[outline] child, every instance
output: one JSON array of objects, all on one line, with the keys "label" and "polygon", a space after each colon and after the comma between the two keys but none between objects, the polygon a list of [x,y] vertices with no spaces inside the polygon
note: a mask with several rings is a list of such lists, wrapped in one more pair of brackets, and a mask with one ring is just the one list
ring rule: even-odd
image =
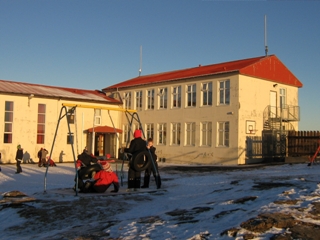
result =
[{"label": "child", "polygon": [[[153,163],[149,164],[149,166],[145,171],[144,182],[143,186],[140,187],[143,188],[149,188],[150,176],[152,171],[154,178],[155,176],[155,180],[158,190],[161,186],[161,179],[159,174],[157,161],[157,156],[155,153],[156,149],[153,145],[153,140],[154,139],[150,138],[148,140],[147,150],[148,148],[150,152],[152,157]],[[157,174],[158,172],[158,176]]]}]

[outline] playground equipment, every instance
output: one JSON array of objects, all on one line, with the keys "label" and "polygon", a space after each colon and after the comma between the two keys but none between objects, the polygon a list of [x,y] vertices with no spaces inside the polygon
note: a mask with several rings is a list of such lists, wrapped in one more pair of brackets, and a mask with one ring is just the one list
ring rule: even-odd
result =
[{"label": "playground equipment", "polygon": [[[74,104],[66,103],[62,103],[62,105],[59,116],[54,137],[52,144],[50,153],[49,158],[50,160],[52,155],[61,120],[65,117],[67,118],[68,134],[71,140],[72,138],[72,134],[70,126],[70,122],[66,116],[70,115],[70,113],[74,113],[76,110],[76,108],[85,108],[96,109],[107,110],[112,124],[115,132],[116,133],[116,130],[113,120],[110,114],[110,111],[117,111],[124,112],[127,120],[129,124],[129,129],[127,138],[126,147],[128,147],[133,130],[133,123],[137,122],[144,138],[146,139],[141,122],[136,110],[127,109],[111,107],[105,107],[92,105]],[[75,168],[76,178],[76,186],[78,186],[78,178],[77,163],[77,159],[75,153],[73,140],[72,140],[70,145],[71,145]],[[145,151],[148,152],[148,159],[156,171],[156,176],[160,176],[156,166],[155,159],[153,159],[149,149]],[[120,176],[121,180],[121,184],[123,187],[123,168],[126,155],[125,153],[123,158]],[[44,192],[46,192],[47,186],[47,182],[48,166],[47,166],[44,179]],[[143,171],[146,165],[142,165],[140,170]],[[134,167],[139,168],[139,164],[136,164]],[[118,141],[120,142],[119,136],[116,134]],[[76,196],[78,195],[78,191],[76,187]],[[77,136],[76,137],[77,146],[78,145]],[[66,108],[69,107],[69,109]],[[147,146],[147,141],[146,144]]]}]

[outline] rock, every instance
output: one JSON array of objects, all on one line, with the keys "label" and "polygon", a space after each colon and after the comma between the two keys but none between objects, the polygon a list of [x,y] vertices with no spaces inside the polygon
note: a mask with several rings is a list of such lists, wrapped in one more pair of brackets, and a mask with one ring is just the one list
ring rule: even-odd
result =
[{"label": "rock", "polygon": [[239,204],[242,204],[248,201],[252,201],[256,199],[258,197],[256,196],[249,196],[241,198],[234,200],[233,199],[233,203],[237,204],[241,203]]},{"label": "rock", "polygon": [[320,226],[310,223],[304,223],[301,225],[297,225],[290,228],[291,234],[292,239],[296,239],[313,240],[318,240],[320,237]]},{"label": "rock", "polygon": [[291,205],[295,205],[300,201],[296,200],[277,200],[279,201],[274,201],[275,204],[284,204]]},{"label": "rock", "polygon": [[6,192],[1,195],[5,198],[8,197],[26,197],[27,195],[19,191],[9,191],[11,192]]},{"label": "rock", "polygon": [[224,231],[220,234],[221,236],[226,235],[230,237],[236,237],[237,234],[240,229],[238,228],[231,228],[229,229],[228,229]]},{"label": "rock", "polygon": [[264,232],[268,230],[273,227],[280,228],[288,228],[294,226],[298,221],[294,219],[291,215],[280,213],[266,213],[258,215],[256,218],[249,219],[248,221],[242,223],[240,226],[250,231],[255,232]]},{"label": "rock", "polygon": [[9,204],[20,204],[26,202],[34,201],[37,199],[33,198],[32,198],[23,193],[19,191],[11,191],[2,194],[2,198],[0,200],[0,205]]}]

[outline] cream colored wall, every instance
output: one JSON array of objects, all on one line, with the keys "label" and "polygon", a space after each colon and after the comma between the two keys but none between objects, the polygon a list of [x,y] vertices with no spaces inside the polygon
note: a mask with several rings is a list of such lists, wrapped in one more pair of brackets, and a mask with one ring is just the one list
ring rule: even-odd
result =
[{"label": "cream colored wall", "polygon": [[[274,82],[264,80],[240,75],[239,80],[239,111],[238,124],[239,134],[238,139],[239,153],[243,151],[246,147],[245,143],[246,137],[257,136],[261,136],[263,128],[263,113],[267,106],[270,105],[270,92],[273,91],[277,93],[277,106],[281,105],[280,104],[280,94],[279,92],[281,88],[286,89],[287,93],[286,105],[298,106],[298,88],[282,84],[278,84],[274,87]],[[256,130],[254,134],[246,134],[246,120],[255,121],[256,125]],[[245,154],[243,153],[239,159],[239,164],[245,164]],[[298,129],[298,122],[291,122],[297,131]]]},{"label": "cream colored wall", "polygon": [[[237,136],[238,132],[237,115],[238,106],[237,93],[237,85],[234,84],[237,80],[237,76],[229,76],[217,78],[199,78],[194,81],[182,81],[171,84],[151,86],[137,89],[143,91],[143,109],[146,109],[146,95],[148,89],[154,88],[157,97],[154,110],[148,110],[138,111],[142,123],[146,132],[146,124],[150,123],[154,123],[154,142],[157,149],[157,154],[159,158],[165,158],[169,161],[180,163],[207,164],[238,164],[238,145]],[[217,147],[217,121],[230,121],[229,147]],[[226,105],[218,106],[218,81],[230,79],[231,85],[231,94],[230,105]],[[200,123],[205,121],[212,122],[212,147],[200,146]],[[199,106],[201,99],[201,83],[210,81],[213,83],[213,106]],[[185,139],[185,122],[196,122],[196,142],[195,146],[186,146],[184,141]],[[197,93],[197,107],[186,107],[186,85],[196,83]],[[171,87],[181,85],[182,108],[178,109],[172,109],[171,104],[172,100]],[[170,144],[171,134],[171,123],[181,123],[181,142],[179,146],[174,146]],[[168,109],[159,109],[158,102],[157,89],[164,86],[168,87]],[[166,145],[158,145],[157,123],[167,123],[167,141]],[[121,96],[125,92],[132,91],[132,102],[134,107],[134,89],[129,89],[125,91],[121,91]],[[125,120],[122,124],[126,124]]]},{"label": "cream colored wall", "polygon": [[[2,155],[1,163],[15,163],[16,145],[21,144],[26,156],[26,151],[34,161],[38,163],[37,153],[41,147],[46,148],[50,153],[62,104],[62,103],[76,103],[78,102],[66,101],[62,101],[55,99],[33,98],[29,100],[27,96],[20,96],[0,95],[0,119],[4,119],[4,113],[5,101],[14,101],[13,140],[12,144],[3,142],[3,133],[4,127],[2,124],[0,143],[0,151]],[[86,144],[86,134],[82,132],[89,128],[93,127],[93,118],[94,110],[87,108],[77,108],[76,113],[76,120],[77,129],[75,128],[75,124],[70,124],[71,132],[75,133],[74,144],[75,154],[81,153]],[[73,161],[73,157],[71,145],[67,143],[68,128],[65,116],[60,122],[59,128],[57,134],[55,143],[52,154],[52,159],[56,162],[62,161],[67,162]],[[37,132],[37,124],[38,104],[46,104],[45,144],[36,144]],[[110,113],[117,128],[121,128],[121,113],[112,111]],[[102,109],[102,125],[107,125],[112,126],[112,124],[107,111]],[[105,104],[95,104],[95,106],[107,107]]]}]

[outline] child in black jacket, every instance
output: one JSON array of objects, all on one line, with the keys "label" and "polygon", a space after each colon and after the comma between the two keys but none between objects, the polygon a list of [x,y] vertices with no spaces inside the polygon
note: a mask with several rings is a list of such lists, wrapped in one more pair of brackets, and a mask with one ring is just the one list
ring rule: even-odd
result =
[{"label": "child in black jacket", "polygon": [[161,186],[161,179],[159,174],[157,161],[157,156],[155,153],[156,149],[153,145],[153,140],[154,139],[150,138],[148,140],[147,150],[148,148],[150,152],[152,157],[153,163],[151,161],[151,163],[147,169],[145,171],[144,182],[143,186],[140,187],[143,188],[148,188],[149,186],[150,179],[151,173],[152,172],[155,179],[155,180],[158,190]]}]

